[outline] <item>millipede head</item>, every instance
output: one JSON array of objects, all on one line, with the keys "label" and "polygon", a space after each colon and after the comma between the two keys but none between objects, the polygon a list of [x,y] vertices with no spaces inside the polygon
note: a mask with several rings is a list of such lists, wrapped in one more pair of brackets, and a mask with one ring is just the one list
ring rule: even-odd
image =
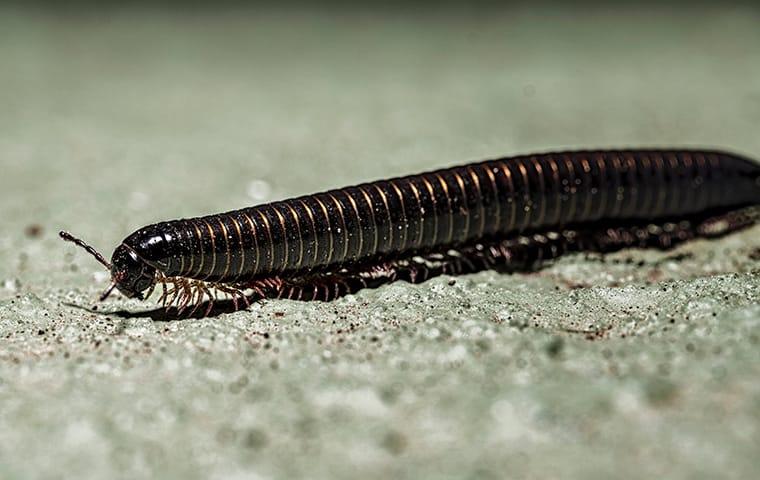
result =
[{"label": "millipede head", "polygon": [[128,297],[142,299],[142,292],[152,287],[155,283],[156,269],[145,262],[127,245],[123,244],[116,248],[112,256],[112,261],[108,262],[105,257],[91,246],[82,240],[65,231],[60,231],[59,236],[64,240],[74,243],[88,252],[111,273],[111,285],[100,295],[100,301],[105,300],[115,288]]}]

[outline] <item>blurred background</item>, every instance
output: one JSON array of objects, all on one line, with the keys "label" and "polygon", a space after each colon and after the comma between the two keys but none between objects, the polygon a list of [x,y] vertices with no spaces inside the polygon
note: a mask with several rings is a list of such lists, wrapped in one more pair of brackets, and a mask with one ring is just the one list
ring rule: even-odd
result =
[{"label": "blurred background", "polygon": [[[1,215],[7,219],[45,217],[53,207],[60,222],[91,235],[103,230],[109,246],[134,228],[152,221],[242,207],[258,201],[495,156],[561,148],[623,146],[716,146],[756,155],[760,152],[760,31],[757,27],[760,9],[751,2],[442,2],[391,2],[382,6],[349,2],[307,3],[171,2],[39,4],[25,2],[3,6],[0,12],[0,160],[3,170]],[[47,195],[47,201],[32,201],[35,195]]]},{"label": "blurred background", "polygon": [[[524,291],[515,277],[484,274],[447,291],[446,279],[414,288],[395,286],[329,305],[272,303],[222,318],[164,325],[147,319],[92,315],[65,304],[90,305],[107,278],[91,258],[56,239],[57,229],[71,229],[107,254],[130,232],[151,222],[218,212],[348,184],[505,155],[570,148],[710,146],[760,157],[760,8],[756,2],[351,2],[29,2],[0,3],[0,478],[111,478],[155,475],[167,478],[263,478],[289,476],[503,478],[508,471],[520,478],[637,474],[670,477],[752,476],[759,436],[756,337],[758,277],[742,277],[739,284],[698,283],[709,255],[712,274],[757,269],[746,257],[713,259],[711,251],[748,249],[749,235],[702,247],[692,270],[661,270],[658,278],[687,282],[659,298],[659,287],[633,298],[607,287],[648,278],[640,271],[571,265],[554,273],[568,281],[532,279]],[[668,332],[669,318],[651,319],[652,299],[680,302],[668,309],[677,320],[704,321],[692,336]],[[609,322],[610,342],[592,343],[581,337],[550,336],[577,322]],[[565,292],[571,280],[597,286],[584,301]],[[145,306],[120,299],[115,304],[137,310]],[[563,365],[552,361],[558,348],[569,360]],[[683,357],[695,349],[707,356]]]}]

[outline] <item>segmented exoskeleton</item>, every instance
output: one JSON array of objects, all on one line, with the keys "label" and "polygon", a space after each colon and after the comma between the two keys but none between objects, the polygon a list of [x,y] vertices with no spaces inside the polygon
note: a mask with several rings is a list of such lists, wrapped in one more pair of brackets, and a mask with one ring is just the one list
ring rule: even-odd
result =
[{"label": "segmented exoskeleton", "polygon": [[523,270],[568,251],[592,250],[609,251],[630,246],[655,246],[663,248],[695,236],[715,236],[752,224],[758,219],[756,209],[737,210],[760,204],[760,166],[741,156],[717,151],[665,150],[622,150],[561,152],[503,158],[420,174],[358,185],[208,216],[157,223],[137,230],[116,247],[110,264],[85,243],[62,231],[61,236],[82,245],[112,271],[112,284],[103,298],[115,287],[127,296],[142,298],[142,292],[161,284],[164,290],[162,300],[183,309],[209,299],[209,310],[218,291],[247,305],[251,298],[276,297],[328,300],[364,287],[376,286],[400,278],[415,282],[443,273],[471,272],[486,268]]}]

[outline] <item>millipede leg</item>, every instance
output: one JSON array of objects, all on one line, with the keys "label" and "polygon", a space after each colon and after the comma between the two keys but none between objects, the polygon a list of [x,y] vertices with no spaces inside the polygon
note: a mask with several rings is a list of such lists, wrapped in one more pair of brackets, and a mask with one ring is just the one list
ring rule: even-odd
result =
[{"label": "millipede leg", "polygon": [[192,299],[194,295],[194,290],[192,285],[190,282],[186,282],[185,287],[184,299],[183,304],[181,310],[185,310],[192,300]]},{"label": "millipede leg", "polygon": [[193,307],[189,312],[187,316],[192,317],[200,306],[202,302],[203,297],[203,293],[201,289],[194,284],[193,297],[194,297],[192,301]]},{"label": "millipede leg", "polygon": [[153,282],[146,293],[143,298],[146,299],[148,299],[153,293],[157,284],[159,282],[158,280]]},{"label": "millipede leg", "polygon": [[192,288],[189,281],[185,281],[180,284],[178,288],[181,287],[181,294],[176,306],[178,315],[181,315],[190,302],[192,295]]},{"label": "millipede leg", "polygon": [[166,300],[168,296],[167,283],[166,279],[162,277],[160,280],[162,288],[162,294],[159,299],[157,303],[161,303],[163,307],[166,307]]},{"label": "millipede leg", "polygon": [[720,215],[711,217],[705,220],[698,225],[697,230],[699,235],[710,238],[725,235],[751,226],[760,222],[760,207],[754,206],[733,211]]}]

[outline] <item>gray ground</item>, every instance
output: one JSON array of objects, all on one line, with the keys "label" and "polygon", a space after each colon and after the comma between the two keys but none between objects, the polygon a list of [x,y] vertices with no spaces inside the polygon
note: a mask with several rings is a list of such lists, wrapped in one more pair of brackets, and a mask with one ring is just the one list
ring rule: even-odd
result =
[{"label": "gray ground", "polygon": [[[434,280],[416,287],[400,283],[326,304],[276,301],[212,319],[165,322],[90,313],[69,304],[90,306],[107,283],[105,273],[89,256],[56,238],[57,229],[68,228],[107,252],[135,228],[159,220],[217,212],[330,187],[505,154],[582,146],[709,145],[760,156],[760,9],[723,7],[719,10],[591,11],[577,17],[572,10],[386,13],[244,12],[161,13],[148,10],[61,15],[3,9],[0,21],[0,478],[321,478],[467,478],[752,477],[760,471],[760,227],[717,241],[698,241],[671,252],[628,251],[605,258],[574,256],[538,273],[526,275],[481,274]],[[100,311],[148,309],[151,305],[114,297]]]}]

